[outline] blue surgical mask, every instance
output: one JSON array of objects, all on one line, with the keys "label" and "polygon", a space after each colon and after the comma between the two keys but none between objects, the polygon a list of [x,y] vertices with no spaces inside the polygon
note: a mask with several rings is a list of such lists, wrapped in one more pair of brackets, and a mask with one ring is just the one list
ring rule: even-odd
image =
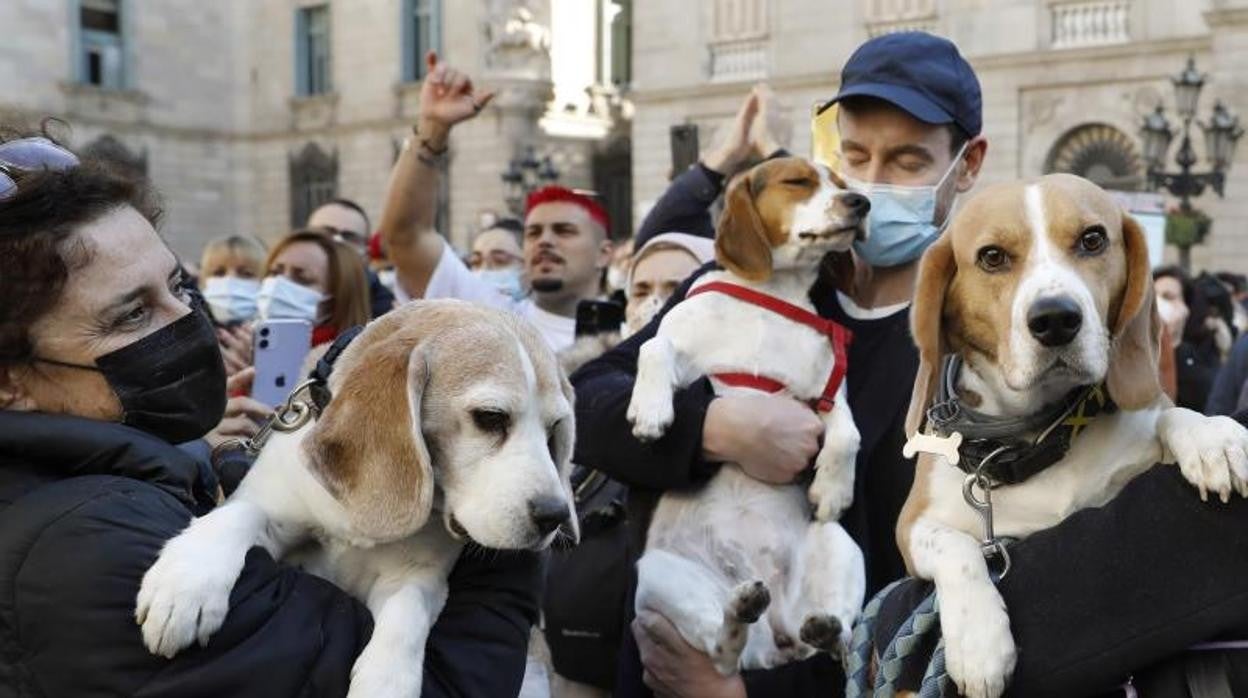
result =
[{"label": "blue surgical mask", "polygon": [[964,143],[948,169],[936,184],[924,186],[906,186],[871,183],[844,177],[847,187],[868,197],[871,203],[866,240],[854,242],[854,249],[858,256],[873,267],[894,267],[917,260],[931,243],[939,237],[950,216],[947,209],[943,221],[936,222],[936,209],[942,191],[961,160],[966,148]]},{"label": "blue surgical mask", "polygon": [[258,308],[258,296],[261,285],[258,280],[235,277],[211,277],[206,280],[202,294],[212,313],[213,318],[222,324],[226,324],[250,320],[256,316]]},{"label": "blue surgical mask", "polygon": [[284,276],[274,276],[264,279],[258,294],[258,305],[259,317],[264,320],[273,319],[286,319],[303,320],[317,324],[319,307],[324,297],[320,292],[294,282]]},{"label": "blue surgical mask", "polygon": [[524,294],[520,269],[512,268],[491,270],[479,269],[473,272],[478,278],[494,287],[501,293],[513,299],[520,299]]}]

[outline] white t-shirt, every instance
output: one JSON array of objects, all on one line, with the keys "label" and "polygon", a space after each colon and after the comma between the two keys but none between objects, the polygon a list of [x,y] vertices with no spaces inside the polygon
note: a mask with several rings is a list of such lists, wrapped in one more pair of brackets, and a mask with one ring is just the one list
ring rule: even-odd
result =
[{"label": "white t-shirt", "polygon": [[[515,300],[499,291],[491,284],[481,279],[472,273],[449,246],[443,240],[443,249],[437,266],[430,279],[424,295],[425,299],[450,298],[468,301],[513,312],[532,323],[554,351],[558,352],[571,346],[575,340],[575,319],[554,314],[540,308],[529,298]],[[400,304],[413,300],[400,283],[395,283],[395,297]]]}]

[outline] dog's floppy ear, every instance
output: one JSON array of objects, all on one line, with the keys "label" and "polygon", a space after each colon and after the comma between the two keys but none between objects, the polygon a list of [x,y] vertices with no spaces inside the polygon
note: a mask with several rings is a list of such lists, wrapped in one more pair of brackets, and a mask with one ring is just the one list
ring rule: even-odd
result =
[{"label": "dog's floppy ear", "polygon": [[434,479],[430,457],[421,429],[421,403],[429,375],[426,350],[409,336],[396,333],[372,343],[353,358],[346,375],[304,445],[311,471],[348,512],[353,529],[362,536],[379,541],[398,539],[420,529],[430,516],[434,492]]},{"label": "dog's floppy ear", "polygon": [[1153,403],[1162,393],[1159,376],[1159,361],[1160,321],[1154,306],[1154,293],[1148,251],[1144,235],[1138,223],[1124,212],[1122,225],[1123,241],[1127,264],[1127,277],[1124,292],[1112,325],[1110,359],[1106,382],[1110,397],[1122,408],[1128,410],[1141,409]]},{"label": "dog's floppy ear", "polygon": [[919,366],[905,423],[905,430],[907,437],[917,434],[938,387],[940,369],[945,350],[942,328],[942,315],[946,292],[956,270],[956,266],[949,234],[945,233],[926,251],[920,262],[915,292],[910,315],[912,335],[919,352]]},{"label": "dog's floppy ear", "polygon": [[754,195],[749,172],[731,183],[725,198],[725,208],[718,225],[715,243],[716,259],[726,269],[748,280],[759,282],[768,280],[772,272],[772,259],[771,244],[754,202]]}]

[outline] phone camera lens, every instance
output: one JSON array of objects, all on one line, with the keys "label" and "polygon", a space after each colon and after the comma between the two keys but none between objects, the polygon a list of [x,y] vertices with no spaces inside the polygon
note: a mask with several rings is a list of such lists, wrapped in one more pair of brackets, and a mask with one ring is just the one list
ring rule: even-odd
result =
[{"label": "phone camera lens", "polygon": [[263,339],[258,343],[258,347],[261,349],[267,349],[269,345],[269,341]]},{"label": "phone camera lens", "polygon": [[261,337],[266,337],[270,334],[270,330],[268,327],[262,327],[259,333]]}]

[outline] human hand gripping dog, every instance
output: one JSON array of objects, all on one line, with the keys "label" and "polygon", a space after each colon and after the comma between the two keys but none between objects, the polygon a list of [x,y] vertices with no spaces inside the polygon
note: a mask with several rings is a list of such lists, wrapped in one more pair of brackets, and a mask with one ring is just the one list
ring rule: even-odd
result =
[{"label": "human hand gripping dog", "polygon": [[[1132,479],[1159,462],[1175,462],[1203,499],[1210,490],[1226,502],[1234,491],[1248,495],[1248,431],[1227,417],[1207,417],[1173,406],[1160,390],[1157,366],[1159,320],[1155,310],[1146,243],[1139,227],[1106,193],[1087,180],[1068,175],[1050,175],[1037,180],[991,186],[969,199],[921,262],[911,321],[921,360],[905,430],[913,436],[907,450],[920,452],[913,488],[898,523],[898,542],[911,572],[935,582],[948,673],[961,693],[972,698],[992,698],[1005,692],[1017,657],[1008,613],[984,555],[1001,556],[1000,538],[1018,539],[1053,526],[1080,509],[1106,504]],[[971,505],[974,498],[990,514],[982,519]]]},{"label": "human hand gripping dog", "polygon": [[[770,160],[748,172],[730,186],[716,238],[716,256],[726,271],[707,273],[695,283],[686,299],[666,314],[655,337],[641,346],[636,381],[627,414],[637,439],[660,439],[673,420],[673,392],[706,374],[725,403],[736,402],[728,420],[743,416],[734,409],[750,401],[761,408],[782,402],[799,419],[786,438],[791,457],[824,437],[808,492],[793,484],[786,464],[770,470],[762,480],[750,476],[742,464],[727,462],[698,493],[666,493],[657,506],[638,570],[637,610],[639,618],[655,612],[670,621],[689,645],[708,656],[718,673],[729,677],[740,669],[768,668],[803,659],[820,650],[840,655],[862,600],[866,580],[861,551],[835,520],[851,502],[859,437],[844,395],[846,330],[817,316],[807,295],[826,253],[845,249],[860,236],[869,204],[864,197],[848,192],[826,168],[795,158]],[[707,439],[708,452],[734,450],[731,439]],[[797,403],[798,399],[817,406],[817,412]]]},{"label": "human hand gripping dog", "polygon": [[578,537],[569,480],[573,432],[572,389],[537,330],[507,313],[459,301],[441,300],[403,306],[369,325],[336,359],[333,374],[308,397],[298,392],[282,412],[288,423],[268,437],[254,466],[229,500],[168,542],[142,581],[134,615],[149,651],[170,658],[194,642],[207,645],[229,611],[230,594],[250,548],[257,546],[332,582],[366,603],[374,617],[373,635],[353,666],[349,696],[415,698],[421,694],[425,641],[447,598],[447,577],[467,541],[498,549],[543,549],[565,528]]}]

